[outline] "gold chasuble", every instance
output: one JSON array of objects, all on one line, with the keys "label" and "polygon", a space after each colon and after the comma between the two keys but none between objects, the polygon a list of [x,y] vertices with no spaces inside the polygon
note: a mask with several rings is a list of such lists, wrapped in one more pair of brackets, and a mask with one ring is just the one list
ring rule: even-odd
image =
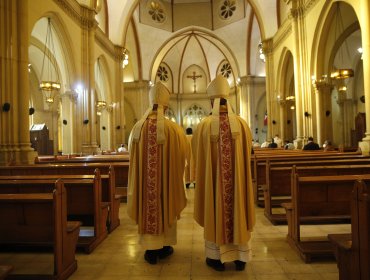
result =
[{"label": "gold chasuble", "polygon": [[[194,217],[197,223],[204,228],[204,237],[206,241],[206,256],[215,259],[219,259],[223,262],[238,260],[246,262],[249,258],[241,255],[250,254],[249,242],[255,223],[255,215],[251,171],[251,161],[252,139],[250,130],[246,122],[240,117],[232,113],[230,104],[220,106],[220,99],[216,99],[213,108],[212,114],[202,120],[193,134],[192,147],[196,165],[196,184],[194,202]],[[211,248],[210,244],[214,244],[218,251],[217,255],[207,255],[207,249]]]},{"label": "gold chasuble", "polygon": [[[176,244],[176,223],[180,216],[181,211],[186,207],[186,198],[183,179],[187,150],[187,140],[182,128],[175,123],[163,118],[163,111],[162,113],[150,109],[144,118],[134,126],[129,139],[130,167],[129,166],[128,198],[127,209],[129,217],[133,219],[138,225],[138,231],[140,235],[140,243],[148,249],[158,249],[164,246]],[[158,124],[161,117],[162,124]]]},{"label": "gold chasuble", "polygon": [[[238,123],[241,128],[241,134],[232,140],[227,120],[227,114],[220,113],[220,136],[219,141],[215,142],[211,141],[210,136],[210,130],[211,118],[207,117],[199,124],[193,136],[193,141],[192,146],[196,164],[196,180],[194,217],[198,224],[204,227],[204,236],[206,240],[211,241],[219,245],[231,243],[236,244],[246,244],[250,238],[250,233],[254,227],[255,221],[253,194],[251,171],[251,155],[252,142],[249,128],[244,120],[237,116]],[[226,143],[231,142],[231,145]]]}]

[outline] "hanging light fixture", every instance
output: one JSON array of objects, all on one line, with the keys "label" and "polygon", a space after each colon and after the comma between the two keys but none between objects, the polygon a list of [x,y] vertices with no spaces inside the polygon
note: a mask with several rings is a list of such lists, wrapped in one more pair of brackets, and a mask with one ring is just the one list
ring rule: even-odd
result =
[{"label": "hanging light fixture", "polygon": [[41,81],[39,85],[40,89],[45,96],[45,100],[50,106],[54,101],[54,94],[60,90],[61,86],[59,80],[57,70],[54,76],[54,71],[51,60],[52,58],[56,59],[54,44],[52,35],[51,24],[51,20],[52,19],[48,18],[47,30],[46,35],[44,49],[44,54],[41,71]]},{"label": "hanging light fixture", "polygon": [[[330,74],[331,79],[335,80],[334,81],[335,86],[339,92],[344,92],[347,90],[346,81],[349,78],[354,76],[354,70],[350,68],[340,68],[338,69],[334,69]],[[344,30],[343,23],[343,21],[339,2],[336,3],[335,24],[335,41],[338,41],[337,40]],[[341,64],[342,67],[343,63],[343,47],[340,47],[339,50],[338,54],[338,58]],[[344,40],[344,46],[347,52],[348,57],[350,57],[348,47],[346,40]]]}]

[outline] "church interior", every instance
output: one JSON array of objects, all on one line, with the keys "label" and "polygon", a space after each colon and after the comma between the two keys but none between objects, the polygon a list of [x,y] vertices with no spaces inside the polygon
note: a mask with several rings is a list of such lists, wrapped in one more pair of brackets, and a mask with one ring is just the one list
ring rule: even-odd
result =
[{"label": "church interior", "polygon": [[[211,104],[206,93],[207,85],[218,75],[225,77],[230,85],[229,102],[235,113],[242,117],[250,127],[254,144],[258,145],[272,140],[276,134],[284,141],[292,142],[297,150],[301,150],[311,136],[320,147],[329,140],[338,152],[360,153],[363,158],[370,155],[370,133],[365,129],[370,127],[370,97],[370,2],[366,0],[0,0],[0,177],[17,165],[36,165],[36,161],[79,157],[84,160],[97,155],[119,156],[121,161],[127,161],[126,155],[117,155],[120,145],[126,146],[133,126],[142,117],[149,105],[148,92],[156,82],[161,81],[171,92],[169,107],[165,116],[182,127],[196,129],[198,123],[211,112]],[[124,200],[119,205],[120,225],[90,254],[76,253],[78,268],[68,279],[338,279],[339,273],[335,258],[306,263],[287,242],[288,225],[273,225],[264,213],[264,209],[256,205],[257,222],[252,241],[253,258],[244,272],[239,272],[228,266],[224,273],[214,272],[204,264],[202,229],[191,219],[194,190],[191,186],[187,191],[188,204],[179,223],[178,240],[174,255],[154,267],[145,263],[136,236],[136,226],[128,219]],[[31,253],[13,254],[0,252],[0,266],[9,263],[17,273],[37,269],[42,272],[50,269],[50,257],[40,253],[36,257]],[[301,235],[314,238],[332,233],[351,233],[351,223],[319,226],[305,225]]]}]

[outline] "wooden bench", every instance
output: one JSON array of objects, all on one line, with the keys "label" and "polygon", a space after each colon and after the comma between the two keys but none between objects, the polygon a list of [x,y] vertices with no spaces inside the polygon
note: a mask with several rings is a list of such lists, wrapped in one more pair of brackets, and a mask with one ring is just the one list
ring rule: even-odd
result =
[{"label": "wooden bench", "polygon": [[358,153],[342,153],[334,152],[312,151],[302,151],[298,152],[282,154],[273,154],[273,153],[261,155],[255,155],[252,161],[252,167],[253,171],[252,175],[254,186],[254,199],[256,204],[260,207],[264,207],[264,195],[263,190],[266,186],[267,180],[266,176],[267,168],[267,161],[272,162],[299,161],[311,161],[334,160],[341,160],[370,158],[362,155]]},{"label": "wooden bench", "polygon": [[0,175],[6,176],[13,175],[27,175],[31,174],[36,175],[56,174],[63,175],[90,175],[94,174],[95,169],[98,168],[103,176],[104,175],[109,174],[110,170],[114,169],[114,185],[115,187],[114,194],[124,200],[127,196],[128,172],[129,166],[129,162],[102,162],[98,163],[49,163],[28,165],[14,166],[0,166]]},{"label": "wooden bench", "polygon": [[127,152],[123,152],[121,153],[113,153],[98,155],[86,155],[82,156],[78,155],[66,155],[44,156],[38,156],[36,157],[34,162],[37,164],[44,163],[65,163],[78,162],[82,163],[93,162],[122,162],[129,161],[129,153]]},{"label": "wooden bench", "polygon": [[102,201],[101,182],[100,173],[97,168],[94,175],[44,175],[32,176],[28,175],[11,177],[10,175],[6,179],[0,180],[0,193],[28,193],[32,192],[36,193],[49,192],[52,190],[56,178],[60,178],[64,183],[67,195],[67,212],[69,220],[81,221],[82,223],[78,240],[77,247],[83,249],[87,253],[91,253],[108,235],[107,229],[108,211],[111,203]]},{"label": "wooden bench", "polygon": [[[108,232],[111,232],[120,225],[119,211],[120,203],[122,196],[115,193],[115,176],[114,169],[111,165],[107,174],[100,175],[101,179],[101,193],[102,203],[110,203],[108,211],[108,221],[107,225],[108,229]],[[66,175],[62,174],[53,174],[47,175],[28,175],[0,176],[0,181],[12,179],[13,180],[23,180],[46,179],[56,179],[60,178],[68,180],[75,179],[93,179],[95,175],[88,175],[70,174]]]},{"label": "wooden bench", "polygon": [[10,274],[13,269],[13,266],[9,265],[0,265],[0,280],[6,279],[6,277]]},{"label": "wooden bench", "polygon": [[[54,264],[54,271],[51,272],[50,279],[67,279],[77,268],[77,263],[75,256],[76,244],[81,223],[76,221],[67,221],[66,204],[66,192],[62,182],[60,180],[55,183],[53,192],[47,193],[28,193],[0,194],[0,242],[2,249],[12,249],[27,246],[28,250],[32,246],[47,246],[53,248]],[[44,279],[45,275],[28,275],[34,279]],[[27,279],[27,275],[20,274],[17,276]],[[17,278],[12,273],[8,278]]]},{"label": "wooden bench", "polygon": [[325,235],[318,240],[316,236],[314,240],[301,240],[301,224],[308,223],[317,225],[335,223],[349,223],[351,215],[350,207],[351,193],[354,183],[357,179],[370,180],[370,175],[348,175],[316,176],[302,177],[295,173],[292,183],[292,203],[282,203],[286,211],[288,226],[288,233],[287,238],[288,242],[299,254],[303,260],[307,263],[311,262],[313,258],[334,256],[333,248]]},{"label": "wooden bench", "polygon": [[[332,172],[327,169],[328,166],[337,166],[344,165],[349,168],[355,165],[362,166],[370,165],[370,157],[366,157],[360,158],[336,159],[337,158],[318,160],[310,160],[288,161],[279,162],[267,160],[266,165],[266,183],[263,187],[264,195],[264,215],[274,224],[286,223],[286,215],[275,208],[280,207],[282,203],[291,201],[291,177],[292,167],[295,166],[298,168],[307,166],[307,170],[314,166],[324,166],[324,174],[322,174],[322,170],[317,171],[317,168],[313,170],[312,175],[319,174],[325,175],[328,172]],[[353,174],[360,172],[355,170]],[[341,170],[336,173],[340,174]],[[307,174],[307,176],[311,176],[311,174]]]},{"label": "wooden bench", "polygon": [[351,234],[329,234],[328,238],[333,245],[339,271],[339,280],[345,280],[355,279],[362,280],[370,280],[370,242],[369,238],[370,222],[370,188],[362,179],[355,182],[352,194],[351,205]]}]

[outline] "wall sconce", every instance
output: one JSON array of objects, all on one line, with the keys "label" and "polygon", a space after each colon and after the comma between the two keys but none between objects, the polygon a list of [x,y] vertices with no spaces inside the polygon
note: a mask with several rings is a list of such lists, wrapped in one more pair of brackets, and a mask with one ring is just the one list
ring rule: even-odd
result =
[{"label": "wall sconce", "polygon": [[10,103],[4,103],[2,107],[2,111],[7,112],[10,110]]},{"label": "wall sconce", "polygon": [[104,109],[106,106],[106,101],[97,101],[96,103],[96,107],[99,109]]},{"label": "wall sconce", "polygon": [[265,62],[266,57],[265,56],[263,48],[263,45],[261,41],[258,45],[259,57],[261,61]]},{"label": "wall sconce", "polygon": [[101,111],[106,107],[106,101],[97,101],[96,104],[97,111],[97,115],[99,116],[101,115]]},{"label": "wall sconce", "polygon": [[33,115],[35,111],[36,110],[32,107],[30,107],[29,110],[29,115]]},{"label": "wall sconce", "polygon": [[129,53],[127,49],[125,47],[123,50],[123,55],[122,68],[124,69],[129,63]]}]

